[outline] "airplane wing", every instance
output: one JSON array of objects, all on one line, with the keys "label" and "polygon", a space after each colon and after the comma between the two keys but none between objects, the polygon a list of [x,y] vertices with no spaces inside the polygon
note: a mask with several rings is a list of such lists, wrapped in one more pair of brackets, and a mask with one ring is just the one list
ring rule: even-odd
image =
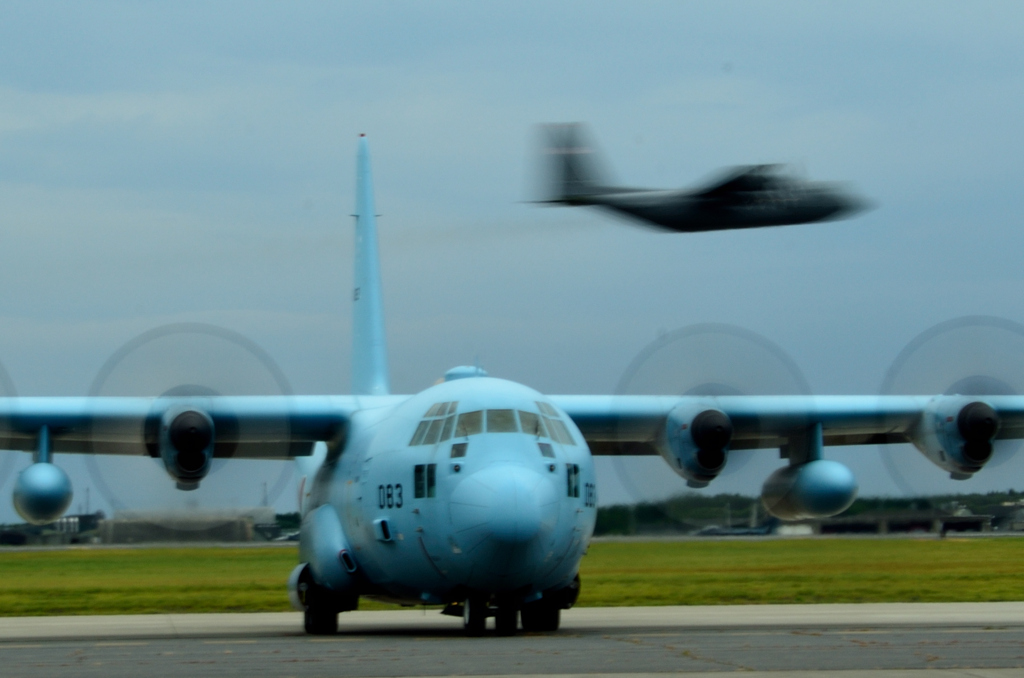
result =
[{"label": "airplane wing", "polygon": [[38,397],[0,398],[0,445],[4,449],[27,451],[37,450],[40,444],[40,432],[45,427],[49,452],[99,454],[160,456],[161,429],[170,426],[178,416],[193,411],[211,424],[211,451],[214,458],[286,459],[310,455],[315,441],[343,441],[352,414],[357,410],[380,405],[395,398],[358,396],[211,396],[147,398],[117,397]]},{"label": "airplane wing", "polygon": [[[585,437],[593,453],[609,455],[660,454],[676,432],[693,428],[695,419],[703,412],[720,412],[732,433],[724,446],[731,450],[778,448],[784,453],[812,445],[823,446],[899,443],[913,443],[920,448],[934,448],[936,458],[948,465],[957,452],[947,448],[970,441],[990,443],[998,439],[1024,438],[1024,396],[964,396],[553,396],[552,400],[569,415]],[[938,455],[941,448],[945,459]]]},{"label": "airplane wing", "polygon": [[0,449],[33,451],[33,463],[19,474],[13,494],[15,508],[27,522],[44,525],[61,517],[73,498],[70,479],[60,467],[52,463],[54,453],[74,453],[148,456],[160,459],[181,490],[196,489],[217,458],[232,458],[285,460],[312,455],[316,442],[344,446],[351,419],[361,410],[385,406],[402,398],[387,396],[174,396],[154,398],[128,397],[36,397],[0,398]]},{"label": "airplane wing", "polygon": [[774,187],[780,182],[779,173],[780,165],[774,164],[757,165],[740,167],[733,170],[704,187],[694,192],[694,197],[717,202],[728,202],[738,199],[745,194],[769,189]]},{"label": "airplane wing", "polygon": [[959,480],[970,478],[992,458],[996,440],[1024,438],[1024,396],[932,396],[658,396],[556,396],[551,399],[573,419],[594,454],[630,455],[657,454],[693,488],[706,487],[725,467],[731,450],[777,448],[790,463],[769,475],[762,488],[762,501],[772,515],[787,520],[834,515],[846,509],[857,495],[857,483],[851,471],[839,462],[822,458],[825,446],[910,442],[935,465]]}]

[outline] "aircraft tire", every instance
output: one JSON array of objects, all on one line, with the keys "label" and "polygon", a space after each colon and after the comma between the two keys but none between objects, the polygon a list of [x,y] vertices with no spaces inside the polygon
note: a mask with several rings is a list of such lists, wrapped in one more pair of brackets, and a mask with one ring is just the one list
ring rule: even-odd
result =
[{"label": "aircraft tire", "polygon": [[518,611],[514,605],[510,604],[499,604],[495,614],[495,627],[497,635],[502,636],[511,636],[516,634],[518,623]]},{"label": "aircraft tire", "polygon": [[337,633],[338,627],[338,612],[331,608],[318,605],[308,605],[305,610],[304,615],[304,626],[306,633],[313,635],[332,635]]},{"label": "aircraft tire", "polygon": [[487,603],[485,599],[476,597],[471,597],[464,602],[463,611],[464,629],[467,636],[474,637],[482,636],[485,632],[487,615]]},{"label": "aircraft tire", "polygon": [[558,630],[560,623],[560,609],[549,602],[541,600],[536,602],[524,605],[521,611],[521,619],[523,630],[529,632],[552,632]]}]

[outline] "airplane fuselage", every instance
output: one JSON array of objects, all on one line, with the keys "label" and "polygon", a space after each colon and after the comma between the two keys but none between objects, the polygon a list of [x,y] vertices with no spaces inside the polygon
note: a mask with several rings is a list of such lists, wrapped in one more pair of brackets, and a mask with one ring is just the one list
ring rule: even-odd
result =
[{"label": "airplane fuselage", "polygon": [[[596,516],[596,488],[591,454],[573,421],[534,390],[512,382],[488,378],[469,378],[442,382],[394,406],[363,410],[353,416],[344,448],[330,452],[315,479],[305,511],[308,517],[326,506],[337,513],[355,569],[351,577],[351,593],[409,603],[441,604],[465,600],[469,595],[512,596],[520,603],[538,599],[547,591],[560,590],[572,584],[593,532]],[[314,561],[312,539],[304,525],[301,561]]]},{"label": "airplane fuselage", "polygon": [[544,150],[545,168],[548,178],[548,196],[543,202],[554,204],[598,206],[632,218],[652,227],[683,232],[693,232],[801,224],[840,218],[864,209],[864,203],[836,184],[807,181],[780,173],[778,165],[765,164],[735,167],[698,189],[662,190],[611,185],[606,179],[593,147],[579,123],[547,126],[547,144]]},{"label": "airplane fuselage", "polygon": [[630,216],[649,224],[676,231],[691,232],[809,223],[841,217],[857,209],[856,201],[829,187],[808,186],[775,190],[751,192],[742,199],[725,202],[710,200],[689,191],[643,190],[613,191],[571,197],[565,200],[567,204],[597,206]]}]

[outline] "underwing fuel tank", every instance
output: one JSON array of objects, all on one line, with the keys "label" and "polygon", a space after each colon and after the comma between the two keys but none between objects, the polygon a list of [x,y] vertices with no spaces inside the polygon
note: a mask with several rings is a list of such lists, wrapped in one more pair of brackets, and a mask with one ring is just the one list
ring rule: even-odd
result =
[{"label": "underwing fuel tank", "polygon": [[847,509],[856,498],[858,487],[854,474],[843,464],[833,461],[819,459],[800,464],[790,465],[777,470],[764,482],[761,498],[766,510],[774,516],[783,520],[795,520],[830,517]]},{"label": "underwing fuel tank", "polygon": [[23,470],[17,479],[13,494],[13,503],[19,515],[31,524],[42,525],[54,522],[62,516],[72,500],[73,495],[70,479],[62,469],[52,463],[38,462]]}]

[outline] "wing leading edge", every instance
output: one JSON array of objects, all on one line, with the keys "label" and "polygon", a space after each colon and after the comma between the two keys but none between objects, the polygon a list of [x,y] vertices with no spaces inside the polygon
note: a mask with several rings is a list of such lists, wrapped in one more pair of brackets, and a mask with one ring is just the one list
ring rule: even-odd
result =
[{"label": "wing leading edge", "polygon": [[856,480],[847,466],[823,456],[825,446],[910,442],[935,465],[947,471],[952,479],[965,480],[981,470],[992,457],[996,440],[1024,438],[1024,396],[932,396],[662,396],[556,396],[551,399],[573,419],[595,454],[629,455],[658,454],[693,488],[704,488],[722,472],[732,450],[776,448],[790,463],[774,471],[764,482],[761,493],[762,504],[773,516],[786,520],[824,517],[839,514],[851,505],[859,491]]},{"label": "wing leading edge", "polygon": [[964,397],[960,396],[555,396],[551,399],[573,419],[595,454],[656,454],[654,447],[663,439],[670,414],[676,411],[719,410],[727,416],[734,427],[729,449],[784,448],[819,423],[824,446],[911,442],[922,433],[921,426],[927,413],[952,410],[942,418],[956,417],[966,401],[984,401],[997,412],[1000,423],[995,439],[1024,438],[1024,396]]},{"label": "wing leading edge", "polygon": [[197,411],[209,416],[215,434],[213,458],[289,459],[311,454],[313,444],[319,441],[340,442],[344,440],[351,417],[358,410],[386,405],[401,398],[356,396],[214,396],[147,398],[115,397],[40,397],[0,398],[0,444],[5,449],[28,451],[37,449],[41,430],[46,427],[51,452],[156,456],[161,424],[168,413]]}]

